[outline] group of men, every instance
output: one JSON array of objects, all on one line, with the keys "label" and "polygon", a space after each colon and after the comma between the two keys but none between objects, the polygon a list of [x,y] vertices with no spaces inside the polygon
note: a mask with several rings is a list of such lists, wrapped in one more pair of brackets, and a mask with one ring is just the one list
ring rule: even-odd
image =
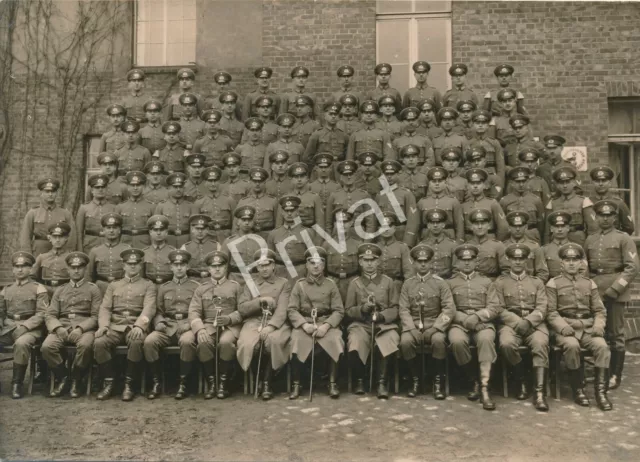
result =
[{"label": "group of men", "polygon": [[[449,350],[469,378],[469,400],[480,400],[487,411],[496,408],[489,392],[490,369],[500,353],[512,368],[519,385],[518,399],[528,399],[532,380],[535,409],[548,411],[545,390],[550,344],[561,346],[576,403],[588,407],[580,364],[582,347],[594,355],[596,404],[603,410],[612,409],[606,391],[619,387],[624,363],[624,303],[640,265],[632,238],[634,224],[626,204],[610,192],[615,173],[608,166],[591,169],[596,196],[583,197],[575,166],[561,158],[564,137],[550,134],[542,144],[531,135],[522,94],[508,86],[513,67],[503,64],[494,70],[501,88],[488,92],[481,110],[474,93],[463,85],[468,68],[461,64],[449,68],[455,86],[443,95],[426,83],[430,65],[422,60],[412,66],[418,84],[402,97],[389,84],[391,65],[377,65],[378,86],[364,96],[350,87],[354,69],[344,65],[337,71],[342,87],[320,108],[306,88],[307,68],[292,69],[293,91],[279,96],[269,89],[270,68],[256,69],[257,88],[240,103],[225,71],[213,77],[220,91],[204,98],[192,91],[195,75],[189,68],[178,71],[181,91],[163,103],[143,97],[144,71],[129,71],[131,93],[123,103],[107,108],[113,129],[103,135],[98,159],[102,172],[89,178],[88,198],[75,215],[55,204],[60,181],[49,178],[38,181],[42,204],[26,213],[20,236],[20,250],[11,257],[15,282],[0,292],[0,344],[14,345],[12,396],[19,399],[31,350],[44,337],[40,350],[56,380],[51,396],[78,395],[93,357],[103,378],[98,400],[114,394],[114,347],[127,345],[123,401],[132,401],[144,360],[152,373],[151,400],[161,394],[161,351],[169,345],[180,346],[178,400],[188,395],[188,379],[196,362],[202,363],[206,384],[204,398],[227,398],[235,363],[245,371],[257,365],[257,388],[264,400],[272,398],[272,375],[290,362],[293,380],[291,400],[301,396],[303,367],[322,351],[328,360],[329,396],[338,398],[338,363],[345,350],[356,382],[355,394],[365,393],[367,364],[371,389],[375,378],[377,397],[388,398],[388,360],[399,352],[411,371],[410,397],[421,392],[425,353],[430,355],[434,398],[444,399],[445,358]],[[67,367],[63,346],[76,345],[72,368]],[[529,350],[523,361],[520,346]]]}]

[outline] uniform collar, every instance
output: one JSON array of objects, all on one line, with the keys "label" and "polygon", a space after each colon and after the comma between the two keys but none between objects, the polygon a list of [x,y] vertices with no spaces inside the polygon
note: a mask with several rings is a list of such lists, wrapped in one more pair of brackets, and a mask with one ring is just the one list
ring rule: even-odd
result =
[{"label": "uniform collar", "polygon": [[78,288],[82,286],[85,283],[85,279],[83,278],[77,282],[71,281],[70,282],[71,287]]},{"label": "uniform collar", "polygon": [[438,243],[442,242],[445,238],[445,236],[444,232],[437,236],[429,235],[426,240],[426,241],[430,243],[431,242]]},{"label": "uniform collar", "polygon": [[459,274],[461,278],[468,281],[473,279],[476,275],[476,273],[475,271],[467,275],[461,272]]},{"label": "uniform collar", "polygon": [[119,245],[120,243],[120,239],[115,243],[114,244],[110,244],[108,240],[105,239],[104,244],[105,246],[109,248],[113,248]]},{"label": "uniform collar", "polygon": [[172,282],[177,283],[175,284],[181,285],[188,281],[189,280],[187,276],[186,276],[182,278],[178,278],[174,276],[172,280]]},{"label": "uniform collar", "polygon": [[423,276],[422,276],[417,273],[416,272],[416,276],[415,276],[418,280],[419,281],[423,283],[425,282],[432,277],[432,275],[430,271]]},{"label": "uniform collar", "polygon": [[181,120],[189,122],[189,121],[194,120],[194,117],[187,117],[186,115],[182,115],[181,118]]},{"label": "uniform collar", "polygon": [[310,274],[306,276],[306,281],[310,284],[314,284],[319,286],[323,284],[325,277],[324,275],[321,275],[316,278],[315,278]]},{"label": "uniform collar", "polygon": [[611,227],[610,229],[604,230],[600,229],[600,234],[605,235],[612,233],[615,229],[615,227]]},{"label": "uniform collar", "polygon": [[41,207],[49,211],[50,211],[54,210],[57,206],[58,205],[54,202],[53,204],[49,204],[43,201],[41,201]]},{"label": "uniform collar", "polygon": [[517,275],[511,271],[509,272],[509,276],[513,279],[517,281],[521,281],[525,279],[527,277],[527,273],[528,272],[524,271],[519,275]]},{"label": "uniform collar", "polygon": [[376,272],[372,275],[371,276],[363,273],[361,275],[361,279],[362,279],[368,284],[373,283],[377,285],[380,284],[381,280],[380,274]]},{"label": "uniform collar", "polygon": [[166,242],[165,242],[161,244],[163,245],[158,246],[152,243],[152,248],[157,251],[160,251],[167,246]]},{"label": "uniform collar", "polygon": [[15,283],[18,287],[23,286],[32,281],[28,278],[25,279],[20,281],[16,280]]},{"label": "uniform collar", "polygon": [[224,284],[227,280],[226,276],[223,276],[221,279],[217,280],[216,280],[212,277],[211,276],[210,280],[213,285],[220,285]]},{"label": "uniform collar", "polygon": [[258,283],[264,283],[264,282],[272,284],[275,282],[276,278],[275,271],[271,276],[267,278],[263,278],[262,276],[258,275],[257,276]]},{"label": "uniform collar", "polygon": [[141,278],[139,274],[131,278],[130,278],[126,276],[123,277],[123,280],[128,283],[134,283],[140,280]]},{"label": "uniform collar", "polygon": [[391,87],[390,86],[387,82],[387,84],[380,84],[382,83],[378,84],[378,88],[381,90],[387,90]]},{"label": "uniform collar", "polygon": [[106,199],[104,197],[102,200],[98,200],[98,199],[94,197],[92,200],[92,201],[95,205],[102,206],[106,203]]}]

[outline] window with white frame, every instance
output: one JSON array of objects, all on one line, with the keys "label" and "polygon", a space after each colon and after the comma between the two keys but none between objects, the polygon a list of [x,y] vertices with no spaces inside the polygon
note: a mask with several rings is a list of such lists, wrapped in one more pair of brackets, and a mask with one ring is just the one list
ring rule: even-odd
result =
[{"label": "window with white frame", "polygon": [[416,84],[412,68],[414,61],[424,60],[430,63],[431,67],[427,84],[435,87],[443,93],[452,86],[448,70],[452,62],[451,53],[451,1],[417,0],[378,0],[376,12],[377,63],[386,62],[392,65],[393,69],[391,85],[399,90],[401,94]]},{"label": "window with white frame", "polygon": [[613,186],[618,194],[629,206],[636,228],[635,235],[640,236],[638,227],[640,212],[640,98],[611,98],[608,103],[609,111],[609,127],[608,131],[609,155],[608,164],[616,174]]},{"label": "window with white frame", "polygon": [[151,66],[173,66],[186,65],[195,61],[196,37],[196,0],[136,0],[135,5],[135,16],[136,20],[135,35],[135,65],[140,67]]}]

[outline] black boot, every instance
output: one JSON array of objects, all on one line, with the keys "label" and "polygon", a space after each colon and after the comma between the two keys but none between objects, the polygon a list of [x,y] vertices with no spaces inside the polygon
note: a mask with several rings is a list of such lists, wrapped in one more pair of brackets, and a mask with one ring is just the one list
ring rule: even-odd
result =
[{"label": "black boot", "polygon": [[381,356],[379,360],[379,371],[378,382],[377,397],[380,399],[389,399],[389,392],[387,386],[387,381],[388,359]]},{"label": "black boot", "polygon": [[12,399],[18,399],[22,398],[23,394],[23,384],[27,369],[27,365],[19,365],[14,363],[13,366],[12,389]]},{"label": "black boot", "polygon": [[575,370],[568,370],[570,385],[572,389],[573,397],[575,403],[581,406],[586,407],[590,406],[589,400],[584,391],[583,386],[581,370],[580,368]]},{"label": "black boot", "polygon": [[417,396],[420,392],[420,368],[418,363],[422,358],[416,357],[408,361],[409,368],[412,378],[412,385],[407,394],[407,396],[412,398]]},{"label": "black boot", "polygon": [[54,389],[49,393],[49,397],[53,398],[62,396],[67,390],[70,380],[68,370],[63,360],[63,362],[58,365],[51,370],[54,375],[56,383]]},{"label": "black boot", "polygon": [[328,393],[331,398],[336,399],[340,397],[340,392],[337,383],[338,365],[337,361],[330,360],[330,371],[329,378]]},{"label": "black boot", "polygon": [[36,362],[35,374],[33,380],[34,384],[41,384],[45,383],[48,375],[48,366],[47,362],[43,359],[39,358]]},{"label": "black boot", "polygon": [[133,400],[135,396],[135,392],[134,390],[135,386],[136,378],[138,374],[138,369],[140,364],[127,360],[127,366],[124,383],[124,388],[121,397],[122,401],[128,402]]},{"label": "black boot", "polygon": [[301,385],[300,380],[302,364],[296,355],[292,358],[290,363],[292,379],[292,386],[289,398],[291,400],[297,399],[301,393]]},{"label": "black boot", "polygon": [[492,400],[489,391],[489,386],[491,373],[492,363],[490,362],[480,362],[480,398],[483,405],[483,409],[488,410],[495,410],[496,406]]},{"label": "black boot", "polygon": [[204,372],[206,381],[205,386],[204,395],[204,399],[208,400],[214,398],[216,393],[216,378],[214,374],[214,360],[210,360],[203,363]]},{"label": "black boot", "polygon": [[595,395],[596,401],[598,406],[601,410],[606,411],[612,410],[613,407],[611,402],[609,400],[607,394],[606,369],[602,368],[595,368]]},{"label": "black boot", "polygon": [[535,391],[533,403],[535,408],[539,411],[547,412],[549,409],[548,405],[546,401],[546,375],[547,369],[543,367],[535,367]]},{"label": "black boot", "polygon": [[472,360],[463,366],[463,368],[468,379],[469,379],[470,387],[471,389],[467,395],[467,399],[471,401],[477,401],[480,397],[480,384],[478,378],[477,368],[477,364]]},{"label": "black boot", "polygon": [[356,380],[356,384],[354,388],[354,394],[358,395],[362,395],[366,393],[365,388],[364,380],[365,370],[365,366],[360,359],[357,351],[350,351],[349,354],[349,364],[351,368],[353,374]]},{"label": "black boot", "polygon": [[433,359],[434,363],[436,374],[434,378],[433,391],[433,395],[436,400],[443,400],[447,397],[444,392],[444,373],[445,367],[444,360],[438,359]]},{"label": "black boot", "polygon": [[103,381],[103,387],[97,395],[97,400],[105,400],[111,397],[113,393],[114,389],[114,385],[113,360],[108,361],[99,365],[99,373]]},{"label": "black boot", "polygon": [[180,375],[179,380],[178,389],[174,398],[178,400],[184,399],[188,395],[187,384],[187,380],[192,368],[192,362],[180,360]]},{"label": "black boot", "polygon": [[528,381],[525,372],[525,366],[524,361],[520,361],[519,363],[513,366],[514,375],[518,383],[519,390],[517,396],[516,394],[516,399],[521,400],[525,400],[529,398]]},{"label": "black boot", "polygon": [[147,396],[148,399],[152,400],[156,398],[160,395],[162,390],[161,379],[161,363],[160,360],[149,363],[152,375],[152,386]]},{"label": "black boot", "polygon": [[266,355],[262,360],[265,361],[264,374],[263,382],[262,395],[261,394],[263,400],[267,401],[273,398],[273,393],[270,386],[273,369],[272,369],[270,356]]},{"label": "black boot", "polygon": [[611,376],[610,376],[608,389],[611,390],[617,389],[620,386],[622,378],[622,374],[624,366],[625,356],[625,350],[621,351],[611,350],[611,365],[610,370]]},{"label": "black boot", "polygon": [[225,399],[230,396],[229,385],[229,373],[230,365],[228,361],[221,360],[219,365],[220,369],[220,376],[219,380],[218,389],[216,395],[218,399]]},{"label": "black boot", "polygon": [[71,398],[77,398],[81,396],[82,392],[82,386],[84,377],[86,373],[86,369],[78,368],[80,367],[75,366],[72,375],[72,379],[69,394]]}]

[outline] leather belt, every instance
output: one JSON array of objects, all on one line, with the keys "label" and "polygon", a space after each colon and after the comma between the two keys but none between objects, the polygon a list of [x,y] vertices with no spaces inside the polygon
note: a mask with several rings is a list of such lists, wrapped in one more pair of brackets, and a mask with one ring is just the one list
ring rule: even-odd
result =
[{"label": "leather belt", "polygon": [[[295,266],[306,264],[306,260],[302,259],[304,260],[296,261],[291,261],[291,264]],[[276,264],[284,266],[286,266],[285,262],[276,259]]]},{"label": "leather belt", "polygon": [[171,314],[165,316],[173,320],[180,321],[187,319],[188,315],[188,313],[174,313],[172,316]]},{"label": "leather belt", "polygon": [[163,275],[157,275],[154,277],[148,276],[145,278],[157,284],[162,284],[170,281],[173,277],[172,273],[171,275],[161,276]]},{"label": "leather belt", "polygon": [[187,271],[187,275],[192,277],[205,278],[209,277],[210,273],[206,270],[188,269]]},{"label": "leather belt", "polygon": [[18,314],[10,315],[7,317],[15,321],[27,320],[28,319],[35,315],[35,313],[31,314]]},{"label": "leather belt", "polygon": [[574,319],[590,319],[594,317],[589,313],[579,313],[569,314],[561,313],[561,316],[565,318]]},{"label": "leather belt", "polygon": [[584,225],[570,225],[570,230],[573,231],[584,231]]},{"label": "leather belt", "polygon": [[346,279],[350,277],[354,276],[358,274],[357,272],[350,273],[340,272],[341,273],[328,272],[329,275],[336,278],[342,279]]},{"label": "leather belt", "polygon": [[507,310],[509,311],[520,316],[521,317],[525,317],[529,315],[534,310],[525,309],[521,309],[513,308],[515,309],[511,309]]},{"label": "leather belt", "polygon": [[230,230],[231,228],[231,226],[227,225],[223,225],[215,223],[212,223],[209,225],[210,229],[217,231],[222,230]]},{"label": "leather belt", "polygon": [[122,229],[120,234],[126,235],[130,235],[134,236],[148,234],[148,229],[134,229],[128,230]]},{"label": "leather belt", "polygon": [[102,232],[100,231],[96,231],[86,230],[85,228],[84,235],[91,236],[100,237],[102,236]]},{"label": "leather belt", "polygon": [[84,318],[88,318],[90,315],[86,313],[68,313],[64,314],[60,314],[59,319],[67,319],[72,320],[78,317]]},{"label": "leather belt", "polygon": [[189,235],[189,231],[188,228],[185,232],[185,230],[170,230],[169,229],[168,234],[174,236]]},{"label": "leather belt", "polygon": [[50,287],[58,287],[67,283],[71,280],[69,279],[48,280],[42,280],[41,283],[43,284]]},{"label": "leather belt", "polygon": [[97,280],[108,282],[112,282],[118,279],[120,279],[113,276],[107,276],[97,275],[96,277],[96,281]]},{"label": "leather belt", "polygon": [[596,276],[600,275],[604,275],[620,273],[624,270],[624,267],[617,267],[619,268],[611,269],[612,270],[606,269],[597,269],[593,271],[592,270],[592,274]]}]

